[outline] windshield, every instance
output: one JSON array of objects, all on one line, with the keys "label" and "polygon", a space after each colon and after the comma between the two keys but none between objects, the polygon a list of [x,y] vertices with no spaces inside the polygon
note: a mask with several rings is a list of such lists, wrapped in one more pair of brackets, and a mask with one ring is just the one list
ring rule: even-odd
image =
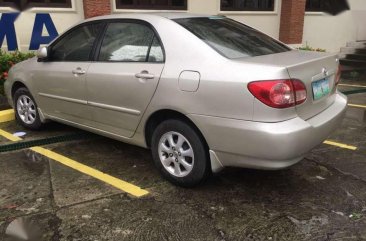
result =
[{"label": "windshield", "polygon": [[230,19],[216,16],[216,17],[193,18],[177,19],[175,21],[201,39],[218,52],[224,56],[231,59],[258,56],[284,52],[292,50],[289,47],[258,31],[250,27]]}]

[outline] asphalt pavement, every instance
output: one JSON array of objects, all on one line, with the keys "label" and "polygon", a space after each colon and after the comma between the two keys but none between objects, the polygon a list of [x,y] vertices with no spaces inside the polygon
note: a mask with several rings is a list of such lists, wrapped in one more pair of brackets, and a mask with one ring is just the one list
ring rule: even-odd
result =
[{"label": "asphalt pavement", "polygon": [[[21,148],[0,153],[0,240],[9,241],[22,231],[28,236],[34,233],[38,240],[63,241],[182,240],[350,240],[366,240],[366,93],[349,94],[350,106],[342,125],[327,139],[336,145],[322,144],[308,154],[299,164],[282,171],[264,171],[228,168],[197,188],[187,189],[176,187],[161,178],[155,168],[149,151],[141,148],[98,136],[88,138],[62,141],[37,147]],[[20,141],[30,143],[34,140],[44,140],[51,137],[84,133],[79,130],[56,123],[49,123],[43,130],[36,132],[25,130],[13,121],[0,123],[0,129],[7,133],[26,132]],[[344,81],[340,89],[346,91],[362,89],[353,85],[366,86],[366,81]],[[18,143],[0,135],[0,147]]]}]

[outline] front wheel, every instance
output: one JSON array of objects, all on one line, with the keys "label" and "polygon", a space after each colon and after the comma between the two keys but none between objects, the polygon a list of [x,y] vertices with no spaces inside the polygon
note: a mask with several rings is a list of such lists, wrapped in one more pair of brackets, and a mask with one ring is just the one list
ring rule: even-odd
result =
[{"label": "front wheel", "polygon": [[14,101],[14,105],[16,120],[23,126],[29,129],[35,130],[39,129],[42,125],[38,111],[37,106],[34,99],[27,88],[19,88],[15,93],[13,97]]},{"label": "front wheel", "polygon": [[202,139],[195,129],[188,124],[180,120],[168,120],[161,123],[155,130],[152,137],[152,144],[151,146],[154,163],[165,178],[176,185],[186,187],[191,187],[199,184],[206,179],[210,171],[209,159],[207,153],[207,149]]}]

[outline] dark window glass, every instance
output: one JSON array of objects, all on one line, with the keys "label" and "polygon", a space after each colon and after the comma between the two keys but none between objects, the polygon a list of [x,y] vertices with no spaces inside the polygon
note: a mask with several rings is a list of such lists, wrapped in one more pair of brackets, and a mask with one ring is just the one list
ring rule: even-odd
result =
[{"label": "dark window glass", "polygon": [[85,25],[72,30],[64,36],[51,47],[51,61],[88,61],[94,45],[95,40],[102,29],[103,25],[102,23],[96,23],[98,24]]},{"label": "dark window glass", "polygon": [[274,11],[274,0],[221,0],[221,10],[224,11]]},{"label": "dark window glass", "polygon": [[150,50],[149,55],[148,61],[151,62],[164,62],[164,54],[160,43],[157,37],[155,36]]},{"label": "dark window glass", "polygon": [[[144,62],[148,61],[155,62],[159,62],[163,61],[163,56],[160,44],[154,36],[154,31],[146,25],[135,23],[111,23],[108,27],[103,40],[98,60],[101,61],[135,62]],[[147,57],[150,51],[150,58]]]},{"label": "dark window glass", "polygon": [[197,18],[177,19],[175,21],[190,31],[218,52],[224,56],[231,59],[256,56],[265,55],[289,51],[290,48],[268,36],[250,27],[230,19],[222,17],[214,17],[210,18]]},{"label": "dark window glass", "polygon": [[3,7],[10,7],[14,6],[13,3],[15,2],[12,0],[0,0],[0,6]]},{"label": "dark window glass", "polygon": [[116,7],[119,9],[144,9],[163,10],[187,10],[187,0],[116,0]]},{"label": "dark window glass", "polygon": [[40,7],[59,8],[71,8],[72,6],[71,0],[35,0],[17,1],[20,3],[14,3],[14,0],[0,0],[0,6],[14,7],[21,8],[21,10],[31,7]]},{"label": "dark window glass", "polygon": [[311,12],[321,12],[325,11],[325,7],[326,7],[324,3],[326,1],[322,0],[307,0],[306,3],[306,11]]}]

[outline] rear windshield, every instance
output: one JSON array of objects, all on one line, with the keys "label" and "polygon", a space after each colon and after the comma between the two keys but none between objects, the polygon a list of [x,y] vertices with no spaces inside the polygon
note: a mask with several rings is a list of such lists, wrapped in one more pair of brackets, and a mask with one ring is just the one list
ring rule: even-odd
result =
[{"label": "rear windshield", "polygon": [[250,27],[230,19],[223,17],[212,17],[206,18],[194,18],[176,19],[175,21],[201,39],[218,52],[224,56],[231,59],[250,57],[272,54],[290,51],[291,49],[285,45],[262,33]]}]

